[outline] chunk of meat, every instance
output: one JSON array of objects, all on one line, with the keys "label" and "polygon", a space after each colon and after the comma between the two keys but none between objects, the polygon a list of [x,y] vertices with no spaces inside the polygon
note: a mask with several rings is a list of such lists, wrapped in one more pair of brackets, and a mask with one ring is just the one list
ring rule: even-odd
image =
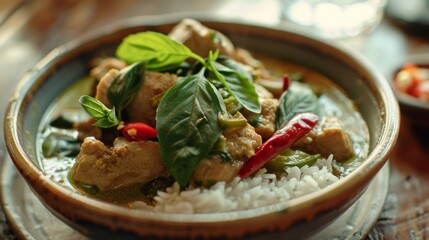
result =
[{"label": "chunk of meat", "polygon": [[254,127],[248,124],[244,127],[232,128],[226,128],[223,133],[223,135],[226,139],[225,144],[227,152],[229,153],[234,160],[245,162],[252,156],[255,154],[256,148],[262,144],[262,139],[260,135],[256,133]]},{"label": "chunk of meat", "polygon": [[160,176],[168,176],[168,172],[164,165],[159,152],[158,143],[149,141],[130,142],[123,138],[117,138],[112,148],[109,148],[100,141],[90,137],[85,139],[82,145],[81,150],[77,157],[73,173],[73,180],[79,182],[90,185],[95,185],[102,191],[106,191],[133,184],[144,183],[148,182]]},{"label": "chunk of meat", "polygon": [[141,87],[133,99],[127,107],[126,111],[129,117],[130,121],[141,121],[146,123],[153,127],[157,126],[156,125],[156,110],[161,98],[167,90],[171,87],[177,82],[178,78],[176,75],[166,73],[146,72],[144,81]]},{"label": "chunk of meat", "polygon": [[116,69],[111,69],[102,77],[97,85],[95,98],[102,102],[106,107],[111,108],[113,107],[111,103],[109,102],[108,97],[108,91],[112,83],[119,74],[119,71]]},{"label": "chunk of meat", "polygon": [[261,135],[263,139],[267,139],[273,135],[276,130],[276,126],[275,122],[276,118],[276,111],[279,104],[279,103],[278,99],[266,99],[262,98],[261,100],[260,98],[261,108],[261,116],[259,124],[255,127],[255,131],[260,135]]},{"label": "chunk of meat", "polygon": [[218,154],[210,158],[203,159],[198,165],[192,176],[192,182],[207,185],[220,181],[228,182],[234,179],[246,161],[255,154],[256,148],[262,144],[261,136],[257,134],[251,125],[237,128],[229,128],[225,129],[221,137],[225,144],[225,151],[229,153],[232,158],[232,161],[224,161]]},{"label": "chunk of meat", "polygon": [[210,158],[203,159],[198,165],[193,174],[191,181],[196,184],[199,183],[205,185],[209,185],[216,182],[222,181],[229,182],[233,180],[237,175],[239,171],[244,164],[243,162],[235,160],[229,161],[224,161],[218,154]]},{"label": "chunk of meat", "polygon": [[207,57],[210,51],[214,51],[217,49],[219,49],[220,54],[228,56],[233,56],[234,51],[234,47],[231,41],[225,36],[221,33],[212,29],[208,28],[197,21],[192,19],[183,19],[180,23],[176,25],[168,35],[172,39],[184,44],[195,53],[203,57]]},{"label": "chunk of meat", "polygon": [[343,161],[348,159],[354,155],[353,148],[350,138],[344,129],[343,129],[339,120],[337,117],[325,117],[321,126],[321,131],[318,132],[312,131],[304,138],[297,142],[294,146],[304,150],[305,151],[312,154],[319,153],[323,156],[328,157],[331,153],[337,161]]},{"label": "chunk of meat", "polygon": [[106,58],[100,59],[98,58],[93,60],[91,65],[95,66],[91,69],[90,73],[90,77],[98,80],[102,78],[106,73],[112,69],[121,70],[121,69],[126,67],[127,65],[125,62],[119,59],[115,58]]},{"label": "chunk of meat", "polygon": [[261,106],[261,114],[256,114],[248,112],[245,112],[244,115],[248,120],[253,119],[257,119],[255,124],[255,129],[256,133],[262,136],[262,139],[266,140],[274,134],[276,130],[276,126],[275,122],[276,118],[276,111],[279,104],[278,99],[270,98],[261,98],[259,99]]},{"label": "chunk of meat", "polygon": [[[176,75],[167,73],[150,72],[146,72],[144,76],[144,80],[142,85],[134,97],[125,110],[126,110],[130,121],[137,121],[144,122],[154,127],[156,123],[155,118],[157,107],[162,96],[167,90],[177,82],[178,78]],[[119,72],[115,69],[111,70],[102,78],[97,86],[96,98],[109,108],[112,108],[112,104],[108,101],[108,89]]]}]

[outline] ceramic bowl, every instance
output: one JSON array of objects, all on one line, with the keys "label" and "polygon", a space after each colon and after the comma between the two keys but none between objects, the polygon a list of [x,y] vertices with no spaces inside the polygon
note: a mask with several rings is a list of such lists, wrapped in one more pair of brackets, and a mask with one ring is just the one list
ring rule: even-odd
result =
[{"label": "ceramic bowl", "polygon": [[181,214],[164,214],[128,209],[86,197],[55,183],[44,174],[37,158],[36,135],[44,113],[53,100],[75,81],[87,73],[87,62],[94,52],[115,47],[128,34],[149,30],[163,32],[167,32],[181,19],[164,17],[132,19],[99,31],[92,35],[69,43],[54,50],[30,71],[21,81],[8,106],[5,123],[5,136],[8,150],[17,168],[40,201],[60,219],[82,233],[94,239],[174,238],[233,238],[270,236],[271,239],[285,236],[295,239],[305,237],[317,232],[338,217],[360,197],[371,180],[386,162],[397,138],[399,126],[399,112],[396,100],[388,83],[375,68],[360,56],[351,51],[300,33],[269,27],[226,22],[219,19],[198,19],[209,27],[219,30],[231,38],[236,45],[307,67],[325,75],[341,86],[357,104],[369,128],[371,138],[369,155],[362,165],[349,175],[336,183],[320,191],[289,201],[258,209],[228,213],[200,214],[191,215]]},{"label": "ceramic bowl", "polygon": [[403,114],[411,124],[429,129],[429,102],[425,102],[416,98],[399,91],[393,82],[396,75],[403,66],[410,63],[420,65],[429,65],[429,51],[424,53],[409,55],[402,65],[398,66],[392,74],[389,79],[395,95],[396,96],[400,106],[400,109]]}]

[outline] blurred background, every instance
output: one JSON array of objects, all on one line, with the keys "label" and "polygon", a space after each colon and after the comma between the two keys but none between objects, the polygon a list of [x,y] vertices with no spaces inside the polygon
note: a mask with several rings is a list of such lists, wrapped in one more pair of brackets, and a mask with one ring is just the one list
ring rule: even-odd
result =
[{"label": "blurred background", "polygon": [[[242,21],[298,31],[344,45],[361,53],[388,79],[414,54],[426,54],[429,63],[429,0],[275,0],[138,0],[36,0],[0,0],[0,110],[3,117],[8,100],[21,77],[48,53],[54,48],[71,40],[116,22],[133,17],[166,14],[200,18],[206,16],[218,17],[223,20],[234,21]],[[429,236],[429,183],[426,172],[429,168],[429,143],[428,131],[409,123],[405,115],[398,144],[391,158],[391,175],[389,195],[379,221],[370,233],[367,239],[422,239]],[[0,210],[0,239],[16,239]],[[0,138],[0,162],[6,157],[4,138]],[[4,122],[1,116],[0,125]]]}]

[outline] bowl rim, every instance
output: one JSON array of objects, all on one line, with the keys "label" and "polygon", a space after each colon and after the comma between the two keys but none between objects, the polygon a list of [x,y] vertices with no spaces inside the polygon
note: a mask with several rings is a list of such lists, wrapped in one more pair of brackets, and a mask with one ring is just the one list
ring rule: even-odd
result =
[{"label": "bowl rim", "polygon": [[[366,81],[373,94],[378,93],[377,104],[383,103],[380,110],[384,123],[381,127],[379,139],[373,139],[377,143],[365,161],[354,171],[339,181],[319,191],[285,202],[261,208],[223,214],[217,213],[188,215],[150,212],[142,210],[136,211],[117,206],[74,193],[54,182],[33,164],[20,144],[19,132],[20,118],[20,108],[26,95],[40,79],[45,79],[51,73],[50,69],[62,62],[66,62],[75,56],[76,49],[92,44],[96,41],[118,33],[124,29],[129,29],[140,26],[156,26],[176,23],[184,16],[171,15],[136,17],[119,22],[71,41],[54,49],[31,70],[23,76],[7,106],[4,129],[6,146],[15,165],[40,200],[45,199],[42,193],[49,192],[66,203],[81,208],[80,215],[99,223],[105,220],[93,216],[112,216],[116,220],[123,220],[148,223],[186,226],[189,222],[198,225],[216,224],[220,222],[240,222],[247,225],[250,219],[262,217],[268,221],[276,218],[275,213],[287,211],[297,217],[302,218],[299,212],[309,208],[314,208],[322,212],[332,197],[356,191],[356,188],[364,188],[369,181],[381,168],[388,159],[399,133],[399,107],[388,83],[376,68],[357,52],[339,44],[334,44],[298,30],[289,30],[267,25],[239,20],[222,19],[215,16],[190,16],[200,21],[236,26],[261,29],[279,34],[287,34],[296,38],[323,45],[323,51],[330,51],[340,55],[341,59],[354,63],[358,63],[358,72],[368,74],[372,81]],[[56,206],[46,206],[51,209]]]}]

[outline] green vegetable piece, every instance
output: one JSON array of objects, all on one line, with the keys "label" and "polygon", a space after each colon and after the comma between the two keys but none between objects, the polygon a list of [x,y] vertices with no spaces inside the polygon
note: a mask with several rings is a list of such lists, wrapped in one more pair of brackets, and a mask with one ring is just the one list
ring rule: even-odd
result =
[{"label": "green vegetable piece", "polygon": [[319,109],[318,103],[318,99],[316,95],[313,91],[308,85],[297,83],[292,83],[288,90],[282,94],[280,98],[279,105],[277,109],[276,116],[276,125],[278,130],[298,113],[310,112],[318,115]]},{"label": "green vegetable piece", "polygon": [[261,108],[258,95],[252,81],[251,76],[249,79],[249,75],[245,75],[238,71],[216,62],[210,59],[208,62],[210,69],[223,84],[229,93],[234,96],[239,103],[245,108],[251,112],[259,114],[261,112]]},{"label": "green vegetable piece", "polygon": [[232,116],[227,112],[219,112],[218,117],[220,124],[226,128],[230,128],[243,127],[247,125],[247,121],[241,113],[239,112]]},{"label": "green vegetable piece", "polygon": [[115,108],[111,109],[107,108],[103,103],[96,99],[90,96],[86,95],[83,95],[79,100],[80,103],[84,110],[93,118],[97,120],[98,121],[92,125],[103,128],[108,128],[113,127],[118,125],[119,121],[116,116],[115,113]]},{"label": "green vegetable piece", "polygon": [[110,103],[116,108],[119,119],[121,119],[121,114],[123,110],[131,101],[140,88],[144,80],[145,64],[144,62],[137,62],[125,68],[120,71],[118,76],[114,79],[108,90],[108,98]]},{"label": "green vegetable piece", "polygon": [[277,173],[285,171],[285,167],[290,167],[294,166],[301,167],[305,165],[311,166],[312,165],[320,158],[320,154],[311,155],[306,153],[299,150],[286,149],[284,152],[277,156],[266,164],[265,167],[269,172],[277,172]]},{"label": "green vegetable piece", "polygon": [[175,68],[177,67],[188,58],[191,57],[204,64],[204,59],[192,52],[189,48],[182,44],[169,38],[168,36],[156,32],[148,31],[129,35],[122,42],[119,46],[116,52],[117,57],[121,58],[129,64],[141,61],[147,62],[147,70],[163,70]]},{"label": "green vegetable piece", "polygon": [[203,74],[205,70],[204,67],[198,74],[189,76],[182,79],[167,91],[161,100],[156,114],[156,118],[159,144],[162,158],[166,166],[174,178],[182,187],[186,186],[193,172],[200,161],[205,158],[220,136],[222,132],[222,127],[217,119],[218,112],[226,111],[222,98],[215,87],[205,78]]}]

